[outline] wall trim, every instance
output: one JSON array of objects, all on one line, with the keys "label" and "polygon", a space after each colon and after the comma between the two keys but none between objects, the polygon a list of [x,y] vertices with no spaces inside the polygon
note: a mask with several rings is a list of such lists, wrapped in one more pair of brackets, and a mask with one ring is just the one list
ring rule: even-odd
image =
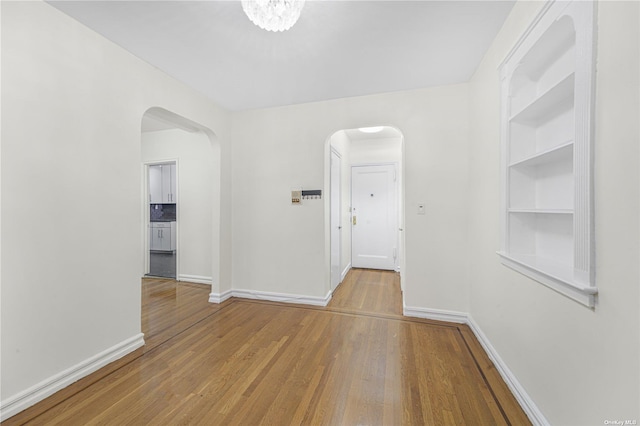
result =
[{"label": "wall trim", "polygon": [[41,401],[47,397],[94,372],[112,362],[117,360],[139,348],[145,344],[142,333],[139,333],[63,371],[48,378],[27,389],[0,402],[0,420],[3,421],[16,414]]},{"label": "wall trim", "polygon": [[326,306],[331,298],[331,293],[329,293],[324,297],[319,297],[299,295],[284,293],[268,292],[252,290],[234,289],[232,297],[273,301],[279,302],[292,303],[305,304],[317,306]]},{"label": "wall trim", "polygon": [[551,425],[532,399],[502,359],[487,337],[482,331],[472,317],[468,316],[467,324],[470,328],[493,363],[496,367],[499,373],[526,414],[531,422],[535,425],[544,426]]},{"label": "wall trim", "polygon": [[346,277],[346,276],[352,267],[351,264],[351,262],[350,261],[342,272],[341,275],[341,283]]},{"label": "wall trim", "polygon": [[555,3],[555,0],[548,0],[543,6],[531,23],[528,26],[515,44],[499,65],[498,69],[502,68],[505,63],[509,61],[514,54],[523,43],[528,36],[533,30],[545,14],[550,7]]},{"label": "wall trim", "polygon": [[203,276],[195,275],[179,274],[177,280],[180,281],[203,284],[213,285],[213,281],[212,277]]},{"label": "wall trim", "polygon": [[453,311],[443,310],[415,307],[403,306],[403,315],[406,316],[426,319],[450,322],[463,324],[467,324],[469,317],[467,313]]},{"label": "wall trim", "polygon": [[232,297],[232,290],[228,290],[222,293],[213,293],[215,292],[210,293],[209,298],[209,302],[219,304]]},{"label": "wall trim", "polygon": [[330,291],[325,297],[306,296],[284,293],[268,292],[243,289],[232,289],[221,294],[219,293],[211,293],[209,297],[209,302],[214,303],[221,303],[231,297],[235,297],[248,299],[261,300],[289,303],[304,304],[318,306],[326,306],[331,299],[332,296]]}]

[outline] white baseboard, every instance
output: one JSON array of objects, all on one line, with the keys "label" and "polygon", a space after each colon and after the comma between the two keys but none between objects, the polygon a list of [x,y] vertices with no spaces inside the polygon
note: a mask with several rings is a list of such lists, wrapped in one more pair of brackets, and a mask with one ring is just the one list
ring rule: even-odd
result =
[{"label": "white baseboard", "polygon": [[509,369],[475,321],[471,318],[469,314],[461,312],[404,306],[403,311],[405,316],[457,323],[468,325],[495,366],[497,370],[526,414],[534,426],[549,426],[548,421],[532,399],[527,393],[516,377]]},{"label": "white baseboard", "polygon": [[532,423],[537,426],[548,426],[550,424],[538,407],[519,382],[514,374],[510,370],[501,358],[496,350],[474,320],[469,315],[467,323],[495,366],[501,376],[522,408],[525,412]]},{"label": "white baseboard", "polygon": [[433,320],[457,323],[466,324],[468,320],[468,314],[461,312],[415,307],[403,306],[403,315],[405,316],[421,318]]},{"label": "white baseboard", "polygon": [[33,405],[60,390],[118,359],[143,346],[144,344],[143,334],[141,333],[115,345],[100,353],[45,380],[27,389],[0,402],[0,421],[3,421]]},{"label": "white baseboard", "polygon": [[352,267],[351,264],[351,262],[348,263],[348,264],[342,272],[341,275],[341,281],[340,279],[341,283],[345,278],[348,273]]},{"label": "white baseboard", "polygon": [[331,298],[331,295],[329,294],[323,298],[321,297],[306,296],[283,293],[267,292],[251,290],[234,289],[232,292],[234,297],[281,302],[303,304],[318,306],[326,306]]},{"label": "white baseboard", "polygon": [[232,297],[232,290],[228,290],[222,293],[210,293],[209,298],[209,302],[219,304]]},{"label": "white baseboard", "polygon": [[290,303],[303,304],[318,306],[326,306],[331,298],[331,293],[328,293],[324,298],[320,297],[297,295],[291,294],[238,289],[229,290],[221,294],[215,293],[211,293],[209,299],[210,303],[220,303],[231,297],[235,297],[248,299],[261,300]]},{"label": "white baseboard", "polygon": [[212,285],[213,281],[212,277],[194,275],[180,274],[176,280],[180,281],[195,283]]}]

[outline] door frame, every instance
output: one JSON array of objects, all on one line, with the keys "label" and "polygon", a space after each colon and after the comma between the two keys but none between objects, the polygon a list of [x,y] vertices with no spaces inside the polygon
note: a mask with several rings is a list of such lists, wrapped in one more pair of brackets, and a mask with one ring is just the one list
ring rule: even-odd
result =
[{"label": "door frame", "polygon": [[[395,216],[395,221],[394,230],[396,250],[394,262],[394,271],[398,272],[402,271],[400,265],[402,264],[401,255],[403,251],[401,248],[401,243],[402,221],[401,217],[402,211],[401,207],[404,203],[403,193],[401,191],[401,181],[400,170],[401,170],[399,162],[393,161],[387,162],[376,162],[354,163],[349,166],[351,171],[349,179],[351,180],[350,185],[350,204],[353,209],[353,195],[354,195],[352,178],[353,176],[353,168],[358,167],[383,166],[393,166],[395,175],[395,184],[394,186],[396,199],[394,204]],[[352,263],[354,256],[353,251],[354,247],[353,238],[353,230],[351,233],[351,252]]]},{"label": "door frame", "polygon": [[[330,266],[331,270],[330,275],[330,289],[333,293],[343,281],[342,272],[342,214],[342,156],[338,150],[330,146],[330,176],[329,180],[330,188],[330,198],[329,202],[330,206],[330,233],[329,238],[330,244]],[[338,260],[339,278],[334,288],[333,277],[334,272],[333,257],[333,224],[335,208],[337,208],[338,224]],[[337,185],[338,189],[337,200],[337,206],[334,206],[334,198],[333,185],[334,181],[333,166],[333,157],[334,153],[339,160],[339,163],[337,171]]]},{"label": "door frame", "polygon": [[[384,124],[384,126],[392,128],[398,132],[398,136],[400,140],[400,156],[399,161],[388,161],[396,164],[398,192],[398,203],[399,213],[397,218],[399,227],[398,232],[399,236],[398,253],[398,271],[401,277],[400,286],[403,293],[403,304],[404,302],[404,291],[406,284],[406,276],[404,273],[406,270],[406,237],[404,228],[406,211],[405,184],[406,165],[405,140],[405,134],[400,128],[391,124]],[[323,292],[324,290],[328,301],[331,297],[333,292],[331,289],[330,241],[330,206],[329,197],[324,197],[324,270],[325,271]],[[361,123],[357,123],[351,126],[344,126],[338,127],[331,131],[325,140],[324,151],[324,168],[323,185],[325,189],[325,193],[329,193],[330,187],[330,165],[332,142],[333,137],[338,133],[359,128],[359,125],[371,126],[378,123],[368,121]],[[348,241],[351,242],[351,226],[349,226],[349,234]],[[347,272],[351,267],[351,261],[347,266]],[[347,216],[351,219],[350,208]]]},{"label": "door frame", "polygon": [[143,224],[143,256],[142,277],[145,277],[150,271],[150,212],[149,208],[150,200],[149,175],[149,166],[174,163],[176,167],[175,177],[176,183],[176,266],[176,281],[178,281],[180,260],[180,241],[179,237],[180,227],[180,211],[179,170],[179,158],[165,159],[142,162],[142,183],[143,187],[142,192],[143,216],[142,220]]}]

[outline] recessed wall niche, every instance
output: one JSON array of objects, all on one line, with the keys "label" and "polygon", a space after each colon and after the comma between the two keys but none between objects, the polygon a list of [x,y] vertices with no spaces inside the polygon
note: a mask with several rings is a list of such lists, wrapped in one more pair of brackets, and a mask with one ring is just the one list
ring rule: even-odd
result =
[{"label": "recessed wall niche", "polygon": [[597,291],[595,284],[593,230],[592,148],[594,60],[595,40],[594,36],[595,2],[549,2],[509,54],[501,66],[502,94],[502,198],[501,214],[502,233],[500,257],[503,264],[524,274],[579,302],[591,307],[595,306]]}]

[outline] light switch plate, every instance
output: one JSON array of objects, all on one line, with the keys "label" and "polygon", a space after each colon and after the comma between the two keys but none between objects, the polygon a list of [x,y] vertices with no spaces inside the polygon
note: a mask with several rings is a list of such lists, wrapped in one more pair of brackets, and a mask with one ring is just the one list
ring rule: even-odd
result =
[{"label": "light switch plate", "polygon": [[418,209],[417,214],[420,215],[425,215],[426,213],[426,209],[425,204],[421,203],[419,204],[418,205]]}]

